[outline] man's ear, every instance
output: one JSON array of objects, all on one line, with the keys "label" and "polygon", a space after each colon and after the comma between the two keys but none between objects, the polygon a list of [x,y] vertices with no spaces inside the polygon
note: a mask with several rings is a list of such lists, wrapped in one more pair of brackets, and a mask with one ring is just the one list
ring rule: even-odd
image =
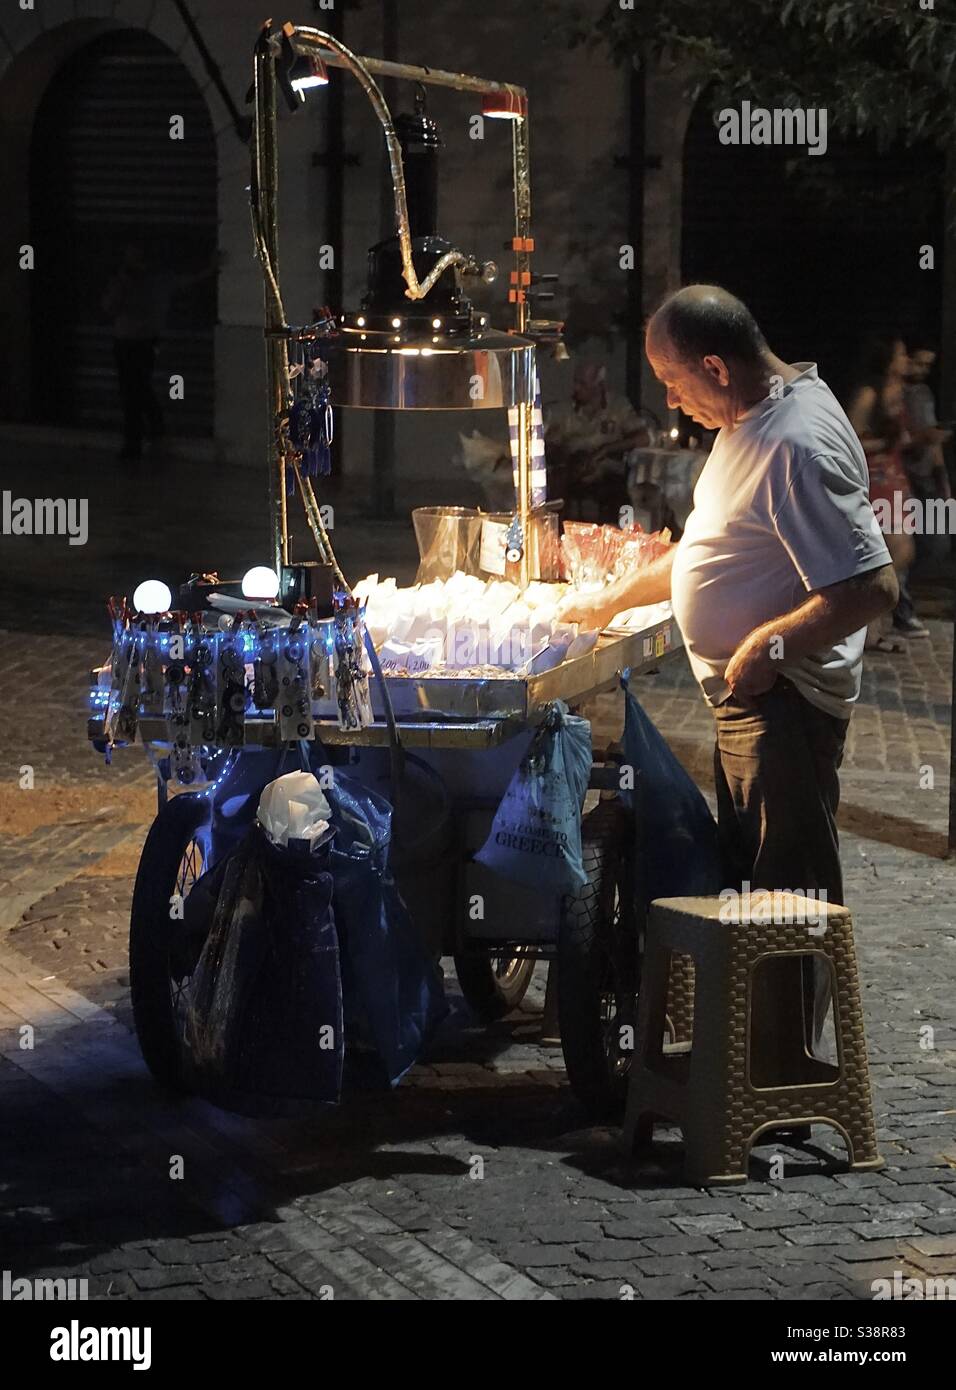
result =
[{"label": "man's ear", "polygon": [[722,387],[727,387],[730,382],[730,374],[726,362],[721,357],[714,355],[707,355],[702,360],[702,365],[705,372]]}]

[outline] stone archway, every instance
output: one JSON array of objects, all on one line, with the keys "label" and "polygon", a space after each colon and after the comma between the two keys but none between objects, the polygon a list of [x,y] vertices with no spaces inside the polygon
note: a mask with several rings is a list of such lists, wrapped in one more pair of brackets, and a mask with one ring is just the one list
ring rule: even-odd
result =
[{"label": "stone archway", "polygon": [[[40,277],[53,257],[52,276],[40,325],[44,337],[49,329],[51,308],[57,301],[56,279],[62,284],[66,267],[46,243],[47,265],[40,266],[34,241],[38,225],[36,199],[31,200],[31,157],[36,155],[37,125],[60,80],[77,71],[79,54],[96,54],[100,48],[122,53],[124,33],[132,49],[178,43],[182,51],[177,57],[169,46],[164,51],[194,95],[193,113],[204,128],[199,133],[210,149],[208,236],[213,249],[217,240],[216,136],[202,89],[209,83],[195,54],[185,44],[185,36],[172,33],[164,7],[146,7],[141,28],[132,28],[114,13],[113,3],[86,3],[86,16],[55,24],[40,10],[20,13],[3,31],[10,55],[0,55],[0,185],[7,195],[0,202],[0,243],[7,248],[0,265],[0,420],[37,419],[35,381],[43,346],[41,334],[34,335],[34,316],[44,297]],[[196,381],[207,396],[206,407],[193,412],[186,432],[210,433],[212,420],[212,333],[216,315],[214,298],[206,313],[208,346],[196,356],[194,343],[187,355]],[[33,270],[25,269],[20,247],[32,248]],[[59,411],[60,418],[77,421],[66,400]],[[91,369],[102,378],[102,343],[94,353],[101,361]],[[50,208],[44,211],[49,225]]]}]

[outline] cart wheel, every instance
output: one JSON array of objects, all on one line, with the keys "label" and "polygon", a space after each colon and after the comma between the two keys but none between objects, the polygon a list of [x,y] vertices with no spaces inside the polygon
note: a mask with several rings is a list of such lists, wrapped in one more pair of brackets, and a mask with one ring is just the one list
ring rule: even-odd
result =
[{"label": "cart wheel", "polygon": [[473,953],[461,953],[454,956],[457,977],[465,999],[472,1011],[483,1021],[492,1022],[502,1018],[518,1007],[530,984],[536,962],[535,956],[505,956],[495,957]]},{"label": "cart wheel", "polygon": [[183,958],[184,935],[176,936],[175,928],[183,924],[170,917],[170,900],[176,893],[185,898],[203,871],[203,851],[196,833],[209,817],[210,808],[207,800],[195,794],[179,794],[162,808],[147,836],[134,885],[131,916],[129,949],[131,1002],[138,1041],[146,1064],[159,1084],[178,1090],[185,1089],[183,1049],[186,990],[196,960]]},{"label": "cart wheel", "polygon": [[623,806],[614,798],[602,801],[582,821],[583,864],[589,882],[563,902],[558,939],[558,1016],[564,1057],[570,1086],[594,1120],[610,1120],[622,1113],[632,1052],[639,969],[639,947],[633,907],[631,820]]}]

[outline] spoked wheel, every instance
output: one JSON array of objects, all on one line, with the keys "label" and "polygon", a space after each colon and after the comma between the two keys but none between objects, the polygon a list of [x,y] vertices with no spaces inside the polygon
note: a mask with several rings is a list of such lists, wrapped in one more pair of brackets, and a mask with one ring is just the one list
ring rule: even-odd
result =
[{"label": "spoked wheel", "polygon": [[490,1022],[500,1019],[518,1007],[530,984],[536,961],[535,955],[507,956],[493,956],[462,952],[454,957],[457,976],[463,994],[472,1011],[483,1021]]},{"label": "spoked wheel", "polygon": [[185,1089],[184,1060],[185,1012],[189,980],[199,957],[195,942],[191,947],[181,917],[182,905],[204,868],[203,853],[198,833],[209,817],[209,804],[202,796],[182,793],[166,803],[149,831],[137,872],[132,903],[129,950],[131,1000],[136,1031],[143,1057],[158,1083],[177,1090]]},{"label": "spoked wheel", "polygon": [[594,1120],[611,1120],[620,1115],[624,1105],[633,1046],[640,957],[633,888],[633,849],[630,818],[616,798],[603,801],[582,821],[583,864],[589,880],[577,893],[564,899],[559,927],[558,950],[559,973],[558,1012],[563,1054],[571,1088]]}]

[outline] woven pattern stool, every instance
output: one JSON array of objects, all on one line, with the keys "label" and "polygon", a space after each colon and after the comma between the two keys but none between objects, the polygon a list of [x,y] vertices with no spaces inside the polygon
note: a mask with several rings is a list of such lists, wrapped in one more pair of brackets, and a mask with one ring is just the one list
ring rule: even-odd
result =
[{"label": "woven pattern stool", "polygon": [[[852,1170],[882,1168],[876,1144],[860,994],[850,915],[844,907],[790,894],[755,893],[729,902],[720,898],[674,898],[653,902],[649,917],[624,1131],[628,1153],[651,1140],[655,1119],[675,1121],[683,1131],[687,1180],[700,1186],[746,1181],[750,1145],[763,1131],[821,1123],[837,1128],[846,1143]],[[664,1049],[672,956],[677,952],[693,959],[695,980],[690,1049]],[[807,961],[819,961],[832,980],[836,1065],[816,1058],[807,1042],[813,1011],[807,996]]]},{"label": "woven pattern stool", "polygon": [[672,1045],[689,1043],[692,1037],[693,1021],[695,973],[692,960],[685,953],[674,953],[670,958],[665,1026],[669,1032]]}]

